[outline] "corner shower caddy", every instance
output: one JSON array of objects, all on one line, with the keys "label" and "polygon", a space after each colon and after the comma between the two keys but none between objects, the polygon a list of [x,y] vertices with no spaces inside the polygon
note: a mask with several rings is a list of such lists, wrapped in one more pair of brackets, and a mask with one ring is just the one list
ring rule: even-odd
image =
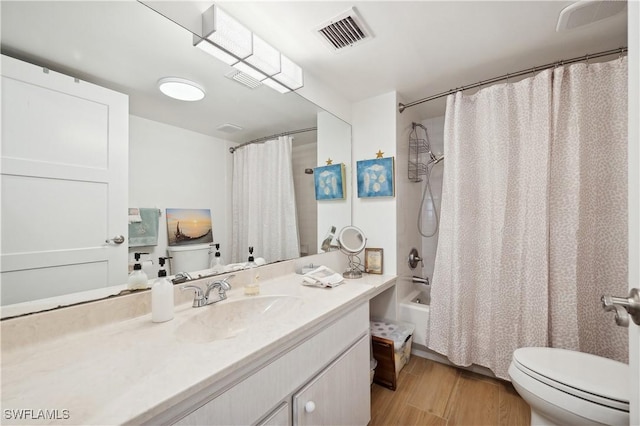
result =
[{"label": "corner shower caddy", "polygon": [[427,130],[423,128],[425,134],[425,138],[421,138],[418,136],[417,127],[423,127],[416,124],[417,123],[412,123],[413,130],[409,137],[408,173],[408,179],[412,182],[421,182],[422,180],[421,176],[425,176],[427,173],[427,164],[421,161],[425,157],[420,155],[429,152],[429,147]]}]

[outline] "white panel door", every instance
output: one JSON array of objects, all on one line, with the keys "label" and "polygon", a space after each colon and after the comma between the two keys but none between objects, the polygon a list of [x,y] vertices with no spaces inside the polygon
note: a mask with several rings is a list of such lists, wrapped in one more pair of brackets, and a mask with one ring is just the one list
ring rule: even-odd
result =
[{"label": "white panel door", "polygon": [[[640,118],[640,81],[638,77],[640,73],[640,2],[629,2],[628,11],[629,42],[628,59],[629,63],[628,112],[628,179],[629,231],[628,236],[629,291],[633,288],[640,288]],[[640,326],[636,325],[630,320],[629,333],[629,358],[630,370],[629,381],[631,393],[630,398],[630,425],[640,425]]]},{"label": "white panel door", "polygon": [[2,196],[1,279],[2,305],[12,304],[125,283],[127,276],[127,243],[105,242],[117,235],[127,236],[128,162],[128,96],[2,55],[2,102],[1,191]]}]

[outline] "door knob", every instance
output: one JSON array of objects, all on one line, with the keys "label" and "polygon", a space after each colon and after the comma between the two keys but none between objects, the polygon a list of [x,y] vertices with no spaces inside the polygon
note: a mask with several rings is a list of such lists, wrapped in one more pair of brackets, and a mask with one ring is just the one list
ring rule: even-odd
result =
[{"label": "door knob", "polygon": [[105,240],[105,243],[108,243],[121,244],[125,241],[125,237],[122,235],[116,235],[116,236],[110,239]]},{"label": "door knob", "polygon": [[629,315],[635,324],[640,325],[640,290],[634,288],[630,290],[628,297],[619,297],[604,295],[601,298],[602,306],[605,311],[615,311],[616,315],[615,319],[617,324],[621,326],[628,327],[629,323]]}]

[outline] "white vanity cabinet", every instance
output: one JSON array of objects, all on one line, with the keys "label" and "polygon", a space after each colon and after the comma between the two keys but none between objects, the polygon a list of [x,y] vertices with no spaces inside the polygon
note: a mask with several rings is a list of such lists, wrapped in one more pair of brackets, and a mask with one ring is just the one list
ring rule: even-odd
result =
[{"label": "white vanity cabinet", "polygon": [[[371,410],[369,380],[369,307],[365,302],[337,319],[329,319],[313,328],[321,331],[302,338],[290,350],[275,356],[271,361],[223,389],[214,390],[213,385],[183,403],[180,408],[176,407],[153,419],[149,423],[172,423],[176,425],[221,425],[360,424],[368,424]],[[277,354],[278,348],[274,348],[273,354]]]},{"label": "white vanity cabinet", "polygon": [[[370,418],[369,352],[369,316],[368,303],[363,303],[337,319],[329,319],[313,328],[318,332],[305,338],[284,353],[278,354],[278,349],[274,348],[272,359],[238,381],[220,390],[206,389],[190,399],[191,408],[170,410],[149,423],[169,422],[178,425],[241,425],[258,424],[262,425],[347,424],[367,424]],[[171,414],[178,420],[171,421]]]},{"label": "white vanity cabinet", "polygon": [[291,407],[288,402],[284,402],[264,419],[257,424],[257,426],[274,426],[289,425],[291,422]]}]

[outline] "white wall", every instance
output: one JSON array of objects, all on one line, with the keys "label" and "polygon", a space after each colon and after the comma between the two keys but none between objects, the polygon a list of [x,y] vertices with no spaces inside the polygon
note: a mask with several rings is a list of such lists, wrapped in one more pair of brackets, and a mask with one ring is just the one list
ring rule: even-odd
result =
[{"label": "white wall", "polygon": [[419,112],[417,108],[407,109],[401,115],[396,108],[397,135],[397,149],[396,163],[397,175],[396,185],[397,211],[397,273],[399,277],[397,283],[397,296],[399,300],[404,299],[413,288],[411,276],[423,276],[423,269],[420,263],[413,271],[408,264],[408,257],[411,249],[416,248],[422,256],[422,237],[418,234],[417,225],[418,210],[420,202],[421,190],[421,183],[411,182],[408,177],[409,143],[409,138],[412,131],[412,123],[418,121],[416,117]]},{"label": "white wall", "polygon": [[296,91],[298,94],[344,121],[350,124],[352,123],[352,104],[340,95],[336,93],[324,83],[318,79],[309,71],[305,69],[304,82],[304,86]]},{"label": "white wall", "polygon": [[352,148],[351,144],[352,132],[351,125],[327,112],[320,111],[317,118],[318,135],[317,154],[317,166],[325,166],[327,159],[331,159],[334,164],[345,163],[345,180],[346,196],[344,200],[331,200],[315,201],[315,186],[314,190],[314,202],[317,206],[317,252],[321,252],[320,246],[331,226],[336,226],[336,234],[345,226],[352,224],[352,202],[353,198],[351,193],[352,183],[351,168],[355,164],[352,159]]},{"label": "white wall", "polygon": [[[355,170],[357,161],[376,158],[376,152],[381,149],[386,157],[396,157],[396,114],[398,101],[396,92],[390,92],[355,103],[352,110],[352,131],[353,169],[351,174],[353,180],[350,188],[353,199],[353,224],[362,229],[368,238],[367,247],[384,249],[384,274],[395,275],[397,272],[397,238],[396,225],[397,221],[396,202],[396,197],[373,198],[357,198],[357,178]],[[394,180],[398,182],[397,166]]]},{"label": "white wall", "polygon": [[[427,127],[432,150],[437,155],[444,152],[444,116],[421,120],[422,125]],[[437,232],[435,236],[428,238],[422,238],[422,249],[421,253],[424,260],[424,276],[429,277],[430,283],[432,278],[435,260],[438,237]],[[445,159],[433,167],[430,179],[430,183],[435,204],[439,215],[441,211],[442,177],[444,168],[447,164]],[[435,228],[436,224],[436,220],[431,200],[427,194],[423,211],[422,229],[425,234],[431,234]],[[425,190],[427,181],[425,176],[421,185],[421,191]],[[420,199],[424,195],[421,192]],[[422,133],[422,128],[418,130]]]},{"label": "white wall", "polygon": [[166,256],[167,236],[165,208],[202,208],[211,210],[214,242],[220,243],[222,256],[228,259],[231,239],[231,178],[232,156],[227,149],[234,143],[173,126],[130,115],[129,150],[129,207],[157,207],[161,209],[158,246],[130,249],[130,262],[133,258],[132,252],[151,252],[154,264],[149,278],[153,279],[157,274],[159,256]]}]

